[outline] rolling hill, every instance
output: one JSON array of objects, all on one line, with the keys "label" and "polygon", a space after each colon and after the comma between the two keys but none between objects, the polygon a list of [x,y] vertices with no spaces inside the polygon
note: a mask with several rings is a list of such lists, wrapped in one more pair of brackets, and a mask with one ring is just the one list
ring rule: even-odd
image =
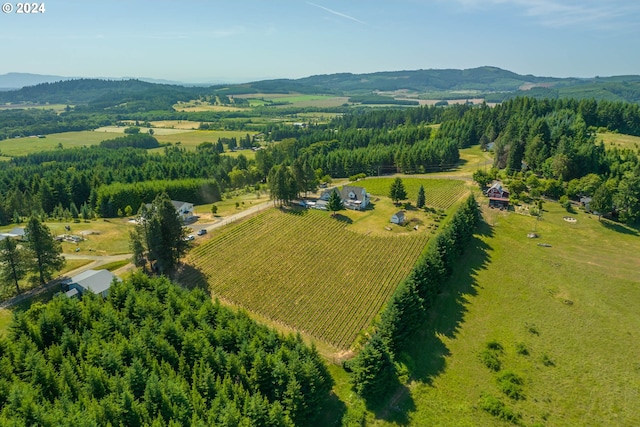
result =
[{"label": "rolling hill", "polygon": [[[385,93],[400,97],[405,96],[426,99],[454,99],[483,98],[494,103],[520,95],[553,98],[588,98],[635,102],[640,102],[640,75],[584,78],[563,78],[522,75],[498,68],[485,66],[477,68],[462,70],[453,69],[392,71],[361,74],[344,73],[312,76],[298,79],[277,79],[238,84],[202,87],[150,82],[137,79],[122,80],[82,79],[54,76],[40,76],[42,83],[13,90],[0,92],[0,103],[55,103],[81,105],[92,104],[97,108],[107,108],[130,102],[154,99],[161,99],[165,107],[174,102],[215,95],[226,95],[280,93],[325,94],[347,96]],[[0,77],[0,88],[32,81],[37,81],[35,75],[9,74]]]}]

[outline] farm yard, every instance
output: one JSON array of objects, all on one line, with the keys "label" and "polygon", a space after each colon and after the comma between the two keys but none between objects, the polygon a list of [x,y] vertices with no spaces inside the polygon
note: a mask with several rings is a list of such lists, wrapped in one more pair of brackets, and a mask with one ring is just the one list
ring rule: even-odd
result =
[{"label": "farm yard", "polygon": [[[189,254],[186,262],[200,271],[208,283],[214,297],[229,302],[301,332],[341,350],[348,350],[360,333],[368,327],[399,282],[407,275],[430,237],[429,233],[414,233],[407,235],[373,236],[351,231],[345,222],[330,217],[329,213],[311,210],[289,211],[271,209],[245,222],[226,228]],[[197,280],[195,275],[181,278],[184,283]]]}]

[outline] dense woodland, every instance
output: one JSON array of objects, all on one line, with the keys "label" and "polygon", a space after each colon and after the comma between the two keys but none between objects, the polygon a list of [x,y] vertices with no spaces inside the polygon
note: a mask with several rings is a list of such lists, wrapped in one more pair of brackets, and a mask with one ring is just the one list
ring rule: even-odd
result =
[{"label": "dense woodland", "polygon": [[[580,182],[585,177],[596,176],[612,196],[611,203],[605,203],[605,211],[620,214],[625,221],[638,221],[640,209],[637,200],[640,193],[638,152],[633,150],[606,149],[595,138],[596,129],[640,135],[640,105],[590,100],[538,100],[530,98],[518,98],[494,107],[463,105],[447,107],[426,107],[364,111],[339,116],[325,124],[302,127],[279,124],[265,125],[262,129],[268,144],[250,161],[242,155],[233,158],[220,153],[222,144],[204,143],[193,153],[177,147],[166,147],[164,153],[152,154],[140,148],[157,146],[157,141],[150,135],[131,135],[102,143],[99,147],[63,149],[17,157],[0,164],[0,223],[5,224],[15,217],[27,216],[34,212],[50,215],[86,205],[89,210],[106,217],[115,216],[129,205],[134,212],[140,207],[116,201],[129,198],[137,204],[150,202],[155,196],[143,188],[167,186],[171,196],[201,203],[215,202],[226,189],[252,187],[266,180],[273,167],[283,165],[289,175],[286,179],[299,181],[302,175],[295,172],[305,165],[316,173],[316,180],[325,177],[349,177],[357,174],[376,175],[392,172],[417,173],[445,170],[455,165],[459,158],[458,149],[480,144],[487,148],[493,142],[496,169],[503,169],[516,180],[515,193],[574,198],[596,194],[590,177],[588,183]],[[198,179],[210,187],[208,191],[179,190],[179,180]],[[308,189],[304,182],[297,182],[282,200],[290,200]],[[255,142],[242,137],[239,141],[226,141],[227,145],[251,146]],[[140,184],[147,181],[166,181],[166,184]],[[431,124],[441,124],[437,130]]]},{"label": "dense woodland", "polygon": [[0,424],[53,426],[160,425],[190,426],[209,425],[282,426],[309,425],[321,413],[332,386],[332,380],[318,353],[293,336],[286,337],[256,323],[243,313],[235,313],[213,302],[208,294],[199,290],[187,291],[162,278],[151,279],[139,273],[123,283],[113,284],[108,299],[87,295],[81,300],[59,296],[46,305],[35,304],[27,311],[18,314],[12,322],[8,336],[0,339]]}]

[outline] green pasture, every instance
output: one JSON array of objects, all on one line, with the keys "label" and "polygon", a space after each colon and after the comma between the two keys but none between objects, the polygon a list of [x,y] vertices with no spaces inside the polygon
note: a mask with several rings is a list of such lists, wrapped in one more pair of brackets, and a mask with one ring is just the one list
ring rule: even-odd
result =
[{"label": "green pasture", "polygon": [[[256,132],[238,131],[203,130],[197,130],[195,131],[187,131],[179,134],[163,135],[154,135],[160,143],[171,143],[175,145],[179,142],[181,146],[189,150],[194,150],[200,144],[204,142],[211,142],[215,144],[218,140],[218,138],[244,138],[248,133],[251,137]],[[242,151],[248,153],[247,149]],[[154,149],[158,151],[163,149]]]},{"label": "green pasture", "polygon": [[629,149],[636,150],[640,149],[640,137],[636,136],[629,135],[616,133],[604,132],[606,133],[596,133],[596,140],[598,141],[602,140],[604,143],[606,148],[613,148],[615,147],[623,149]]},{"label": "green pasture", "polygon": [[109,132],[81,131],[76,132],[66,132],[46,135],[45,138],[30,137],[14,138],[0,141],[0,151],[3,155],[11,157],[20,156],[38,152],[57,149],[61,143],[63,148],[69,148],[96,145],[104,140],[122,136],[115,133]]},{"label": "green pasture", "polygon": [[23,104],[0,104],[0,110],[28,109],[54,110],[58,113],[64,111],[67,106],[66,104],[36,104],[27,103]]},{"label": "green pasture", "polygon": [[[457,201],[468,191],[467,186],[465,181],[456,179],[434,179],[428,178],[408,177],[400,175],[407,194],[407,201],[415,205],[419,188],[422,184],[425,190],[425,199],[427,207],[432,207],[438,209],[447,209]],[[373,196],[384,197],[388,197],[391,185],[396,177],[389,177],[379,178],[375,177],[365,179],[355,184],[366,188],[367,192]]]},{"label": "green pasture", "polygon": [[[429,319],[409,351],[399,358],[410,381],[405,388],[394,394],[394,401],[368,416],[371,425],[506,426],[514,424],[500,420],[480,407],[487,398],[501,401],[507,409],[518,416],[517,424],[523,426],[640,425],[637,403],[640,399],[640,287],[640,233],[636,230],[604,221],[583,212],[568,213],[556,203],[545,203],[543,219],[485,208],[485,222],[459,260],[452,277],[430,311]],[[522,379],[520,400],[508,397],[497,384],[499,375],[510,370]],[[503,348],[496,354],[501,364],[499,373],[491,370],[480,360],[491,341]],[[335,387],[341,398],[352,408],[361,406],[346,387]],[[343,371],[336,367],[332,371],[338,384],[345,381]],[[564,221],[565,216],[576,218],[576,223]],[[526,237],[535,229],[539,238]]]}]

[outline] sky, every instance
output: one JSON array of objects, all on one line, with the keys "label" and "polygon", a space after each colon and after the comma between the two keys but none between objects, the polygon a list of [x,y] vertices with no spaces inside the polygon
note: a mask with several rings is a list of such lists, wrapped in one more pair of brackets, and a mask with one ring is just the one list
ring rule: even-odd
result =
[{"label": "sky", "polygon": [[640,74],[640,1],[636,0],[244,0],[153,0],[45,0],[43,14],[16,14],[17,2],[4,3],[3,8],[14,9],[9,13],[0,13],[0,73],[19,72],[77,77],[145,77],[192,83],[243,82],[274,78],[297,78],[320,74],[451,68],[464,69],[490,65],[523,74],[560,77],[583,77]]}]

